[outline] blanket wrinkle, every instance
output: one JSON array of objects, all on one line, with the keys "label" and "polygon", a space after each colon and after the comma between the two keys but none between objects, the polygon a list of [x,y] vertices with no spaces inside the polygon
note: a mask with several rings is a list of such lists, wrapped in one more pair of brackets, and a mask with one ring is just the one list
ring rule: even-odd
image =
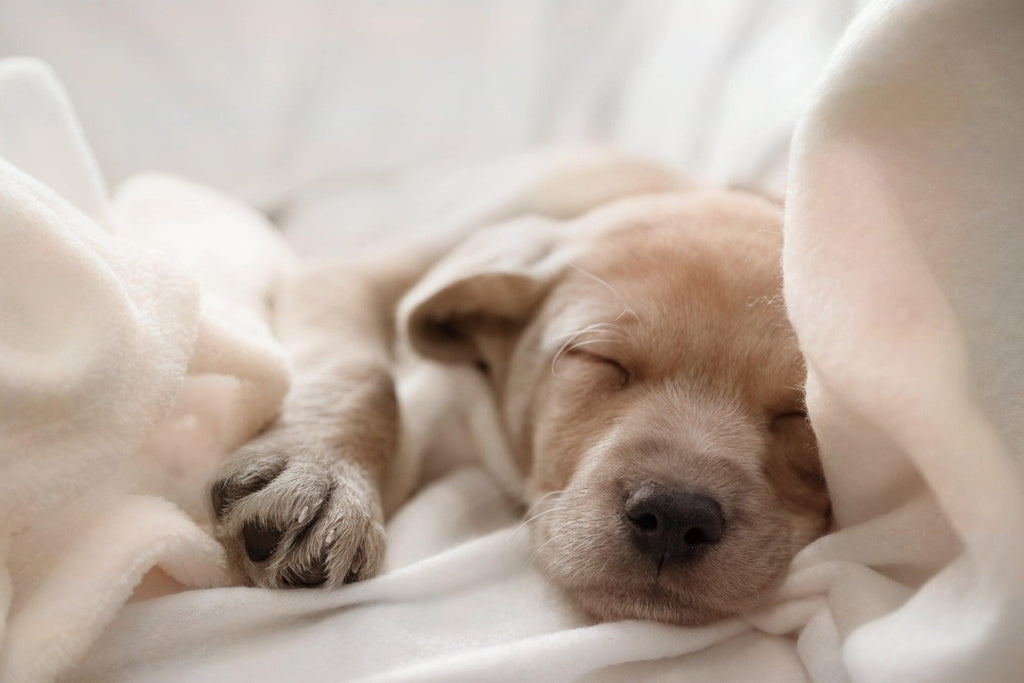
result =
[{"label": "blanket wrinkle", "polygon": [[[262,218],[211,191],[161,177],[136,179],[125,196],[132,201],[107,203],[102,178],[63,91],[48,68],[33,60],[0,61],[0,178],[0,625],[0,681],[48,681],[64,675],[82,657],[154,566],[184,587],[223,586],[228,580],[223,550],[201,526],[203,480],[217,461],[273,417],[288,386],[288,365],[250,299],[267,297],[273,279],[287,268],[291,255]],[[207,289],[194,268],[146,241],[154,223],[173,232],[182,250],[209,264],[210,230],[218,226],[248,248],[233,254],[215,254],[222,279],[245,283],[245,291],[218,295]],[[167,206],[188,206],[200,222],[166,210]],[[192,388],[218,382],[227,390],[204,395]]]},{"label": "blanket wrinkle", "polygon": [[93,220],[95,224],[84,224],[82,228],[88,231],[97,226],[108,228],[106,189],[97,161],[71,106],[69,97],[48,66],[37,60],[25,58],[8,58],[0,66],[0,130],[6,133],[0,140],[0,156],[27,174],[37,178]]}]

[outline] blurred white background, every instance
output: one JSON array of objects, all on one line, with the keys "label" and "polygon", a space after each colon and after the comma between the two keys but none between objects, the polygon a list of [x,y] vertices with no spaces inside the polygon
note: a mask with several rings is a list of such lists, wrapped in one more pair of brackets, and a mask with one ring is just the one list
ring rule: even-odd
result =
[{"label": "blurred white background", "polygon": [[110,185],[141,170],[167,170],[225,190],[266,211],[283,225],[301,251],[319,248],[326,235],[368,235],[414,220],[404,190],[445,170],[481,163],[515,151],[544,144],[603,141],[665,161],[690,176],[711,183],[733,183],[782,194],[788,134],[839,35],[862,2],[852,0],[456,0],[6,0],[0,4],[0,56],[36,56],[47,60],[65,83]]}]

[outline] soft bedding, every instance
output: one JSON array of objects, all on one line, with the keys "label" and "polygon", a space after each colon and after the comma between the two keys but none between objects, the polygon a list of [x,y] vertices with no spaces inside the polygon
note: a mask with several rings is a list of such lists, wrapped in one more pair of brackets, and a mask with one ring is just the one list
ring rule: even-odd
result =
[{"label": "soft bedding", "polygon": [[[179,180],[158,176],[139,177],[123,184],[111,201],[61,87],[45,67],[31,60],[5,60],[0,63],[0,281],[0,611],[0,681],[52,680],[79,659],[152,567],[179,586],[204,587],[228,582],[222,548],[197,524],[204,518],[203,485],[211,467],[273,416],[288,387],[287,360],[258,315],[269,283],[287,268],[292,253],[259,215],[210,191]],[[242,246],[225,256],[221,240],[237,240]]]},{"label": "soft bedding", "polygon": [[[80,418],[69,442],[62,431],[28,432],[11,406],[45,394],[8,362],[0,379],[4,518],[5,626],[0,677],[6,680],[196,680],[229,679],[522,680],[1015,681],[1024,674],[1024,475],[1024,396],[1018,380],[1024,370],[1024,299],[1017,284],[1024,265],[1019,181],[1024,125],[1024,10],[1015,0],[875,2],[858,17],[837,47],[795,131],[789,168],[784,266],[786,302],[808,361],[808,408],[818,436],[835,512],[836,530],[801,552],[771,603],[756,614],[693,630],[637,621],[594,625],[577,613],[531,569],[526,533],[496,485],[477,468],[450,473],[421,492],[389,522],[388,574],[338,591],[271,592],[237,587],[205,588],[119,605],[152,565],[191,588],[224,582],[218,551],[183,509],[202,517],[192,476],[267,418],[285,388],[283,359],[259,322],[259,303],[268,279],[291,259],[256,215],[205,189],[154,176],[128,184],[107,204],[95,167],[59,92],[47,85],[55,135],[38,142],[0,130],[3,157],[57,190],[55,194],[8,164],[3,167],[6,212],[0,235],[14,245],[58,244],[80,268],[53,269],[80,290],[134,312],[130,325],[90,331],[98,352],[114,345],[99,386],[113,388],[132,370],[129,390],[75,393],[60,409]],[[9,278],[45,271],[11,267],[26,260],[6,247],[0,337],[7,358],[28,331],[46,340],[57,326],[45,316],[26,316]],[[166,234],[204,225],[173,258],[193,273],[168,275]],[[248,252],[214,253],[209,235],[221,229],[263,247]],[[116,518],[115,496],[136,511],[123,517],[153,524],[128,529],[100,524]],[[781,124],[760,147],[785,149],[790,131]],[[60,478],[16,479],[33,467],[45,462]],[[140,245],[162,240],[162,257],[136,255]],[[27,447],[11,448],[15,428],[33,438]],[[221,395],[204,384],[236,376]],[[141,588],[159,590],[159,574],[150,573]],[[76,539],[84,552],[72,556],[67,539]],[[101,225],[118,225],[118,236],[103,235]],[[133,348],[150,350],[127,365]],[[98,420],[115,414],[132,425]],[[220,300],[216,315],[201,300]],[[57,155],[35,161],[38,149]],[[110,445],[98,452],[89,437]]]}]

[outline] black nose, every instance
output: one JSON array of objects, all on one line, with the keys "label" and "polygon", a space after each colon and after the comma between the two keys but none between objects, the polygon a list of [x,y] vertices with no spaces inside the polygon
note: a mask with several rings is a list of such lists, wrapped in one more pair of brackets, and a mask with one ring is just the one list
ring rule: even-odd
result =
[{"label": "black nose", "polygon": [[635,491],[625,502],[625,515],[631,524],[634,540],[640,550],[658,560],[685,560],[695,555],[698,548],[716,543],[723,534],[724,519],[720,504],[710,496],[683,489],[647,484]]}]

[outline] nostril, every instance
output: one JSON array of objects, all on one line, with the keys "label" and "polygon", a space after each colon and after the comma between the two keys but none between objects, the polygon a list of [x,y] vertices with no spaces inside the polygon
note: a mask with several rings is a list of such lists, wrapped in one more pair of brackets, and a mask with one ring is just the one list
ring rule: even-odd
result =
[{"label": "nostril", "polygon": [[658,519],[654,514],[648,513],[641,513],[637,515],[628,517],[632,523],[642,531],[653,532],[657,530],[658,526]]},{"label": "nostril", "polygon": [[690,499],[681,518],[681,528],[685,530],[682,535],[682,542],[689,547],[694,547],[714,543],[720,540],[723,534],[724,520],[720,505],[712,498],[699,494],[694,494]]},{"label": "nostril", "polygon": [[691,547],[712,542],[717,539],[708,534],[706,530],[699,527],[693,527],[686,531],[683,537],[684,542],[686,545]]}]

